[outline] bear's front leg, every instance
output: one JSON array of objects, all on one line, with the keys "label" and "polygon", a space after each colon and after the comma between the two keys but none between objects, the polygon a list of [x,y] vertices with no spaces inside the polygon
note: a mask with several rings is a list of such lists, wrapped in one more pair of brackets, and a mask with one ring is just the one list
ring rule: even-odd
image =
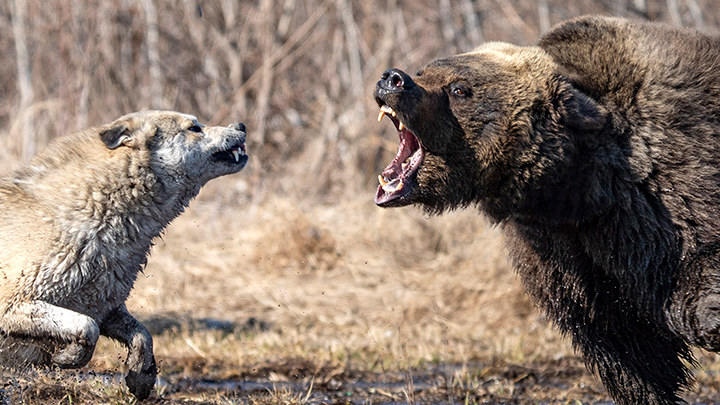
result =
[{"label": "bear's front leg", "polygon": [[671,304],[666,314],[672,329],[691,343],[712,352],[720,352],[720,258],[718,249],[714,247],[700,250],[693,259],[683,268],[682,277],[678,277],[678,285],[673,295]]},{"label": "bear's front leg", "polygon": [[694,316],[688,317],[691,319],[690,326],[690,331],[686,334],[695,339],[691,341],[709,351],[717,352],[720,351],[720,294],[716,293],[712,293],[699,297],[695,303]]},{"label": "bear's front leg", "polygon": [[126,383],[131,393],[140,400],[148,398],[154,386],[157,375],[157,369],[153,353],[153,346],[152,337],[148,330],[129,313],[124,304],[110,313],[101,324],[101,334],[119,341],[128,347],[128,355],[126,363],[129,369],[126,379]]},{"label": "bear's front leg", "polygon": [[41,340],[50,339],[67,345],[52,353],[52,363],[62,368],[78,368],[87,364],[92,357],[99,334],[99,329],[95,320],[83,314],[42,301],[36,299],[35,301],[23,302],[11,306],[8,310],[0,319],[0,328],[5,334],[19,336],[27,336]]}]

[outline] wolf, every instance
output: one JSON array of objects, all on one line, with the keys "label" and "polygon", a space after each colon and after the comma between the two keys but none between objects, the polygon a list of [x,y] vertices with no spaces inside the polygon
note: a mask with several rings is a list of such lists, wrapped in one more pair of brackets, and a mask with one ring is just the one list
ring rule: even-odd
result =
[{"label": "wolf", "polygon": [[143,111],[126,115],[111,123],[58,138],[25,166],[0,180],[0,364],[14,368],[33,365],[78,368],[88,364],[100,335],[119,341],[128,348],[126,383],[131,393],[141,401],[151,394],[157,374],[152,338],[147,329],[128,312],[125,303],[139,272],[144,268],[154,239],[181,213],[209,180],[241,171],[248,161],[245,145],[246,129],[242,122],[223,127],[204,126],[193,116],[171,111]]}]

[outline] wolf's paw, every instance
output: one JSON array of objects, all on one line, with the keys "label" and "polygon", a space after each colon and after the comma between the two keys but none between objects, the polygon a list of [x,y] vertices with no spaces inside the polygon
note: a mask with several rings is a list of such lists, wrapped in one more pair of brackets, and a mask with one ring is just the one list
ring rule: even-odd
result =
[{"label": "wolf's paw", "polygon": [[139,400],[143,400],[149,397],[153,388],[154,387],[157,375],[157,366],[153,358],[151,365],[145,370],[138,372],[130,370],[125,381],[131,393]]}]

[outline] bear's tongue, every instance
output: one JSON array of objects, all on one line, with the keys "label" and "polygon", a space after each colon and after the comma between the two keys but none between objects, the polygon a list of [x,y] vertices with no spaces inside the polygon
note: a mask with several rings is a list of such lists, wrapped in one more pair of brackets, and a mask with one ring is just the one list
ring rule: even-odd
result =
[{"label": "bear's tongue", "polygon": [[393,160],[384,170],[378,178],[380,184],[377,191],[375,199],[376,204],[382,204],[402,197],[408,194],[412,186],[413,177],[419,168],[423,158],[423,152],[417,137],[392,114],[390,117],[396,127],[400,139],[400,143],[396,157]]}]

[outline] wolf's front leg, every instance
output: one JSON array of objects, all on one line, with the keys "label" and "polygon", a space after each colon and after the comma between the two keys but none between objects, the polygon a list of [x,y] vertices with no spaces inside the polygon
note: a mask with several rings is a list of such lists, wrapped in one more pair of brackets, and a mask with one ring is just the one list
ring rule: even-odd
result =
[{"label": "wolf's front leg", "polygon": [[92,356],[99,336],[99,329],[97,323],[90,317],[68,309],[56,306],[40,300],[22,302],[11,306],[6,313],[0,317],[0,330],[9,335],[26,336],[42,340],[51,339],[67,345],[56,352],[52,355],[52,362],[62,368],[79,368],[88,363]]},{"label": "wolf's front leg", "polygon": [[128,347],[128,355],[126,363],[129,369],[126,379],[126,383],[131,393],[140,400],[146,399],[150,394],[154,386],[157,374],[157,369],[153,353],[153,347],[152,336],[144,326],[128,313],[127,308],[123,305],[110,313],[101,324],[101,334],[119,341]]}]

